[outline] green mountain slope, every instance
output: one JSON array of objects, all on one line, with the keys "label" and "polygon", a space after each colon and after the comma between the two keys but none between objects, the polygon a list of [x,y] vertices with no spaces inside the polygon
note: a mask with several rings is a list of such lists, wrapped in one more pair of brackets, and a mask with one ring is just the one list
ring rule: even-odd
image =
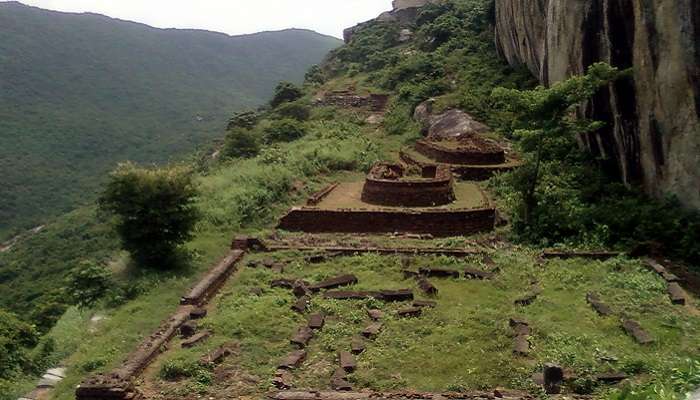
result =
[{"label": "green mountain slope", "polygon": [[264,103],[278,80],[300,81],[309,66],[320,61],[329,50],[340,45],[337,39],[304,30],[291,30],[234,37],[205,31],[160,29],[92,14],[71,14],[48,11],[12,2],[2,2],[0,6],[0,168],[3,172],[0,187],[0,239],[12,228],[27,227],[43,218],[73,208],[78,200],[87,199],[107,170],[117,161],[127,159],[145,162],[160,162],[186,153],[220,133],[226,119],[234,110]]}]

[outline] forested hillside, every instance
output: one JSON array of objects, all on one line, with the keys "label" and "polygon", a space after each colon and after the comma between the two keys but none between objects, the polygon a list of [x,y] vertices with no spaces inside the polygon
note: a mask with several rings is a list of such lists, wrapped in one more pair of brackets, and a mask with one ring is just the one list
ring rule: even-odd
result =
[{"label": "forested hillside", "polygon": [[180,157],[219,134],[230,114],[239,109],[258,106],[271,95],[275,83],[280,80],[301,81],[308,66],[320,62],[327,51],[339,45],[338,39],[303,30],[291,30],[232,37],[218,33],[189,30],[164,30],[92,14],[71,14],[48,11],[12,2],[1,2],[0,7],[0,200],[0,239],[8,236],[13,228],[27,228],[47,217],[72,209],[80,202],[93,200],[93,191],[116,161],[127,159],[142,162],[160,162]]}]

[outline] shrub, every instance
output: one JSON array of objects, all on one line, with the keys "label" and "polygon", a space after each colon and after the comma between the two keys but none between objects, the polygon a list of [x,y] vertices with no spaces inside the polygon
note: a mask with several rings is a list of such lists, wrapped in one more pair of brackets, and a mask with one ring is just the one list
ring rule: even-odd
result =
[{"label": "shrub", "polygon": [[247,158],[256,156],[260,150],[260,145],[259,138],[251,129],[234,128],[227,133],[222,150],[222,154],[224,157],[237,158]]},{"label": "shrub", "polygon": [[198,213],[195,207],[195,200],[198,192],[194,184],[191,171],[183,167],[155,168],[146,169],[137,167],[130,163],[124,163],[119,165],[115,171],[110,174],[109,180],[99,200],[101,209],[116,216],[116,228],[124,248],[131,253],[137,261],[144,263],[159,263],[164,266],[171,266],[175,250],[182,244],[191,238],[192,231],[198,219]]},{"label": "shrub", "polygon": [[303,95],[302,89],[292,83],[288,82],[280,82],[275,89],[273,98],[270,103],[273,108],[278,106],[283,103],[288,102],[294,101],[300,99]]},{"label": "shrub", "polygon": [[227,130],[232,130],[236,128],[248,129],[252,129],[257,123],[259,118],[259,114],[254,111],[244,111],[236,114],[230,119],[227,126]]},{"label": "shrub", "polygon": [[300,122],[293,119],[285,118],[283,119],[273,121],[265,130],[265,138],[268,143],[281,142],[290,142],[301,138],[306,135],[306,129],[303,123]]},{"label": "shrub", "polygon": [[317,85],[323,84],[326,80],[325,74],[319,65],[314,65],[305,73],[305,83],[313,85],[319,84]]},{"label": "shrub", "polygon": [[385,116],[383,123],[386,132],[391,135],[402,135],[408,132],[419,132],[420,130],[417,124],[412,117],[412,108],[407,104],[396,102],[392,102]]},{"label": "shrub", "polygon": [[82,264],[70,272],[66,280],[67,284],[65,288],[66,294],[72,303],[81,308],[89,308],[94,306],[99,300],[103,298],[112,285],[111,272],[104,267],[90,262],[83,262]]},{"label": "shrub", "polygon": [[16,373],[27,368],[29,360],[27,351],[38,343],[38,335],[35,329],[31,326],[19,320],[15,315],[0,309],[0,380],[11,378]]},{"label": "shrub", "polygon": [[311,112],[310,106],[299,100],[291,102],[283,103],[275,109],[276,114],[283,118],[287,118],[294,119],[298,121],[305,121],[309,119]]}]

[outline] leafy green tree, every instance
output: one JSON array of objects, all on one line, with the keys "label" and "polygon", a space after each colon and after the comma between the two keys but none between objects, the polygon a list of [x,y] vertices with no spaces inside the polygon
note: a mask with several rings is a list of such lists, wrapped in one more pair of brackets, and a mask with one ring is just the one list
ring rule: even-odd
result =
[{"label": "leafy green tree", "polygon": [[283,118],[289,118],[294,119],[298,121],[305,121],[309,119],[311,112],[309,105],[304,102],[300,100],[296,100],[298,101],[288,102],[280,105],[275,109],[276,114]]},{"label": "leafy green tree", "polygon": [[247,158],[256,156],[260,151],[260,140],[253,130],[238,128],[234,128],[227,133],[222,151],[223,156],[234,158]]},{"label": "leafy green tree", "polygon": [[83,262],[68,275],[65,290],[72,303],[81,308],[88,308],[92,307],[105,296],[113,284],[111,274],[109,270],[103,266],[90,262]]},{"label": "leafy green tree", "polygon": [[101,209],[116,216],[116,229],[121,239],[123,247],[132,254],[136,260],[143,263],[170,266],[176,249],[191,238],[193,229],[200,216],[194,202],[198,193],[190,168],[181,167],[155,168],[140,168],[131,163],[122,163],[112,173],[99,201]]},{"label": "leafy green tree", "polygon": [[576,116],[576,108],[591,97],[599,90],[621,75],[619,70],[604,63],[598,63],[589,67],[587,74],[573,77],[553,85],[549,88],[539,87],[533,90],[524,90],[500,88],[495,89],[492,95],[498,106],[513,116],[515,121],[515,136],[519,138],[519,146],[524,154],[525,164],[516,174],[515,186],[521,197],[520,217],[525,227],[537,227],[540,181],[542,177],[542,170],[547,167],[547,163],[565,160],[569,157],[577,157],[578,153],[574,149],[575,135],[594,131],[601,128],[602,123],[585,119]]},{"label": "leafy green tree", "polygon": [[300,99],[303,95],[302,89],[292,83],[288,82],[280,82],[275,89],[273,98],[270,103],[273,108],[278,106],[283,103],[288,102],[294,101]]},{"label": "leafy green tree", "polygon": [[4,310],[0,309],[0,382],[4,379],[9,379],[16,373],[26,368],[29,361],[27,351],[38,343],[38,335],[34,327],[21,321],[14,315]]},{"label": "leafy green tree", "polygon": [[290,142],[301,138],[305,136],[307,132],[306,128],[303,123],[300,122],[293,119],[287,118],[273,121],[270,126],[265,129],[266,140],[268,143],[281,142]]},{"label": "leafy green tree", "polygon": [[314,65],[308,69],[305,75],[305,83],[313,85],[319,84],[317,85],[323,84],[326,80],[325,74],[319,65]]},{"label": "leafy green tree", "polygon": [[227,130],[230,131],[236,128],[251,129],[255,127],[258,122],[259,118],[259,114],[254,111],[243,111],[235,114],[229,121],[227,126]]}]

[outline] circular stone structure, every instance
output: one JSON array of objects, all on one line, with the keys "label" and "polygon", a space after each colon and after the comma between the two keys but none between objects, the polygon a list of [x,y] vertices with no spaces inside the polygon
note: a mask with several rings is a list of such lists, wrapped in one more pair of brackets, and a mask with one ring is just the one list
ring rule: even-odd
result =
[{"label": "circular stone structure", "polygon": [[506,161],[505,150],[494,141],[477,136],[470,136],[456,140],[433,141],[424,139],[417,142],[414,149],[419,153],[435,161],[440,163],[462,165],[492,165],[501,164]]},{"label": "circular stone structure", "polygon": [[450,168],[442,166],[430,166],[422,168],[420,176],[407,176],[407,171],[405,167],[399,164],[379,163],[372,168],[367,177],[362,192],[362,201],[375,205],[401,207],[432,207],[446,205],[455,201],[455,196],[453,184],[453,178]]}]

